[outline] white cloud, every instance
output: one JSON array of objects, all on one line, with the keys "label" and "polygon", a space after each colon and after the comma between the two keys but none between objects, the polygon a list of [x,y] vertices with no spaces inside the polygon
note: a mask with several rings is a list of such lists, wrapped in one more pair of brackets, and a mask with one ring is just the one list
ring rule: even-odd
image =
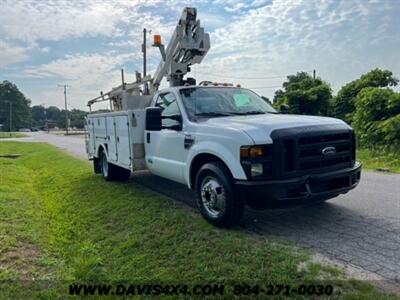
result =
[{"label": "white cloud", "polygon": [[44,47],[39,50],[44,53],[49,53],[51,49],[50,47]]},{"label": "white cloud", "polygon": [[99,35],[110,36],[118,33],[117,25],[121,17],[124,13],[122,9],[115,6],[111,3],[106,3],[95,1],[88,2],[64,1],[6,1],[1,6],[0,24],[4,24],[0,27],[0,34],[6,38],[28,42],[35,41],[39,39],[46,40],[60,40],[69,37],[78,37],[86,35],[93,36]]},{"label": "white cloud", "polygon": [[[47,64],[31,67],[27,67],[22,74],[22,77],[49,80],[63,84],[67,84],[72,86],[71,90],[70,101],[73,107],[82,107],[91,98],[93,98],[102,90],[106,91],[120,84],[120,70],[127,61],[133,59],[134,54],[129,53],[119,54],[112,51],[102,54],[97,53],[89,54],[81,54],[67,55],[60,59],[55,60]],[[38,94],[33,100],[44,101],[51,104],[53,99],[57,99],[59,92],[55,85],[51,88],[45,89]]]},{"label": "white cloud", "polygon": [[15,63],[21,62],[28,58],[27,50],[26,48],[0,40],[0,68],[3,68],[7,66],[11,65]]},{"label": "white cloud", "polygon": [[119,69],[126,61],[133,58],[134,55],[130,53],[118,54],[113,51],[111,51],[104,54],[95,53],[89,54],[81,54],[67,55],[63,58],[55,60],[49,63],[33,67],[29,67],[24,70],[25,77],[44,78],[53,77],[72,82],[79,82],[79,86],[88,86],[98,81],[102,78],[106,77],[108,72]]},{"label": "white cloud", "polygon": [[[376,66],[371,58],[371,54],[379,48],[394,52],[393,46],[386,48],[378,45],[376,41],[383,39],[399,44],[399,39],[394,38],[395,30],[390,30],[396,22],[391,12],[394,2],[387,1],[378,5],[361,0],[357,1],[313,1],[309,0],[287,1],[276,0],[271,3],[259,8],[249,10],[244,14],[238,14],[233,22],[214,31],[211,36],[211,49],[208,56],[202,65],[195,68],[198,72],[217,74],[231,74],[238,77],[266,77],[300,71],[309,71],[316,68],[318,74],[328,81],[333,81],[335,88],[349,80],[357,77],[363,72]],[[285,79],[277,80],[242,80],[242,84],[250,87],[255,86],[274,86],[281,83]],[[245,4],[249,6],[249,2],[240,3],[228,0],[221,0],[229,9],[241,11]],[[389,60],[389,56],[379,56],[379,66],[387,66],[391,61],[393,68],[399,62]],[[268,96],[273,96],[269,89],[264,89]]]}]

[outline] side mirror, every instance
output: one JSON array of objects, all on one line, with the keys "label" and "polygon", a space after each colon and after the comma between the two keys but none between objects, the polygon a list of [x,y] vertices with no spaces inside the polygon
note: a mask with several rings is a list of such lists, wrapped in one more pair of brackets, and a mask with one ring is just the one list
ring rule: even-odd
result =
[{"label": "side mirror", "polygon": [[176,121],[180,123],[182,123],[182,116],[180,115],[172,115],[170,116],[162,116],[162,119],[171,119]]},{"label": "side mirror", "polygon": [[175,124],[167,126],[162,126],[162,129],[169,129],[178,131],[182,130],[182,116],[180,115],[172,115],[168,116],[163,116],[160,118],[164,119],[168,119],[173,120],[178,124]]},{"label": "side mirror", "polygon": [[290,106],[286,104],[282,104],[280,107],[280,112],[284,114],[285,114],[289,113],[290,109]]},{"label": "side mirror", "polygon": [[146,130],[151,131],[160,131],[162,128],[162,121],[161,112],[162,112],[161,108],[157,107],[148,107],[150,108],[146,108],[146,117],[145,124]]}]

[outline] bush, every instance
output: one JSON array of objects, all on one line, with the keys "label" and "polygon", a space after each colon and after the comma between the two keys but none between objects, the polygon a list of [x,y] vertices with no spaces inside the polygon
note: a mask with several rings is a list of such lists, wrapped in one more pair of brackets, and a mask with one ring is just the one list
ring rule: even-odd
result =
[{"label": "bush", "polygon": [[331,98],[332,100],[332,94],[330,86],[319,78],[315,79],[305,72],[300,72],[295,75],[291,75],[287,77],[287,81],[283,83],[284,90],[280,90],[276,91],[274,99],[274,105],[278,110],[282,104],[288,104],[290,107],[290,112],[295,114],[316,115],[320,115],[324,116],[328,114]]},{"label": "bush", "polygon": [[364,88],[359,93],[355,101],[356,111],[354,115],[353,124],[359,138],[360,144],[368,147],[383,146],[390,148],[395,148],[400,146],[400,93],[397,93],[390,89],[374,88]]},{"label": "bush", "polygon": [[351,124],[355,111],[356,107],[355,102],[357,97],[361,90],[368,87],[382,87],[395,86],[398,84],[399,80],[393,76],[392,72],[388,70],[374,69],[363,75],[358,79],[351,82],[343,86],[339,91],[337,95],[334,99],[332,103],[332,116],[338,118],[342,119]]}]

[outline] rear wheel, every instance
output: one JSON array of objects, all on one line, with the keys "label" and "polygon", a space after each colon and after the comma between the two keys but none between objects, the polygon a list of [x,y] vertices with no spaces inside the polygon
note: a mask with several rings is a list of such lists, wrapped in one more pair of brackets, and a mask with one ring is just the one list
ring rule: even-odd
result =
[{"label": "rear wheel", "polygon": [[121,181],[123,181],[129,179],[131,171],[126,169],[115,165],[108,162],[106,154],[102,151],[100,157],[99,161],[101,168],[101,172],[105,180],[110,181],[116,180]]},{"label": "rear wheel", "polygon": [[197,174],[195,183],[196,197],[197,205],[203,217],[216,226],[226,227],[230,227],[239,222],[244,209],[244,203],[234,192],[233,179],[227,167],[222,162],[210,162],[201,167]]}]

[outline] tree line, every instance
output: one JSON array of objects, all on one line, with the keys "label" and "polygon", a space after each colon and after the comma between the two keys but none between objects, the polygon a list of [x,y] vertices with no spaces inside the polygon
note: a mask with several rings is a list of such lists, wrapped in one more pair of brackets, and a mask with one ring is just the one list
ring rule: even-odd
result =
[{"label": "tree line", "polygon": [[[33,122],[33,126],[39,128],[47,128],[48,125],[51,128],[56,127],[61,128],[65,128],[66,123],[66,119],[65,110],[54,106],[45,107],[40,105],[32,106],[31,110]],[[84,128],[85,122],[84,118],[87,114],[87,112],[77,109],[68,110],[69,127],[81,129]]]},{"label": "tree line", "polygon": [[[33,128],[44,129],[57,127],[60,128],[65,128],[66,123],[65,110],[54,106],[45,107],[41,105],[36,105],[31,107],[31,101],[25,97],[23,93],[18,89],[16,85],[8,81],[0,82],[0,122],[1,126],[0,130],[9,131],[11,122],[11,132],[23,128]],[[69,127],[81,129],[84,128],[84,119],[87,114],[85,111],[77,109],[68,110]]]},{"label": "tree line", "polygon": [[392,89],[400,82],[390,70],[373,69],[359,78],[346,84],[338,91],[337,95],[333,96],[331,86],[320,78],[314,78],[306,72],[300,72],[294,75],[287,76],[287,80],[283,84],[283,88],[275,92],[273,106],[278,109],[284,104],[288,105],[290,113],[298,114],[328,116],[341,119],[352,125],[362,146],[371,147],[381,146],[398,150],[400,146],[400,94]]}]

